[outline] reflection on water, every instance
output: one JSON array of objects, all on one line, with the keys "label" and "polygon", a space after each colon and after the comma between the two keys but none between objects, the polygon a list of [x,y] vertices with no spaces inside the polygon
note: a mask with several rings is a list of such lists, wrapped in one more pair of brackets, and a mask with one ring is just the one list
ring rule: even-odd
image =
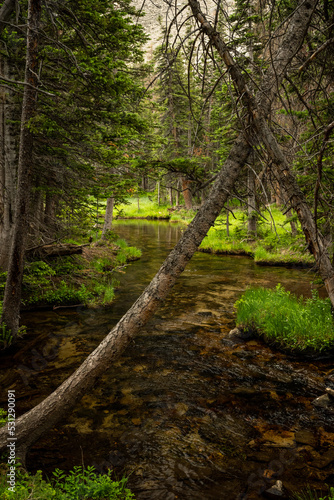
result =
[{"label": "reflection on water", "polygon": [[[257,267],[252,260],[242,257],[223,257],[198,253],[188,266],[163,306],[121,357],[114,363],[92,391],[84,397],[73,413],[31,451],[29,461],[31,468],[71,467],[84,461],[86,465],[94,464],[101,472],[110,466],[120,473],[130,474],[129,484],[139,499],[158,500],[185,499],[194,500],[260,498],[261,491],[280,479],[290,488],[314,482],[320,484],[333,482],[334,472],[331,459],[325,467],[316,467],[313,462],[324,453],[333,441],[333,414],[326,410],[314,408],[310,402],[324,391],[325,386],[334,382],[329,362],[305,363],[271,350],[257,341],[242,342],[228,337],[229,330],[234,327],[234,303],[248,285],[274,286],[279,282],[294,293],[310,295],[310,271],[289,269]],[[178,239],[181,229],[169,223],[138,221],[117,222],[117,233],[143,250],[143,258],[129,266],[126,274],[118,273],[121,286],[113,306],[104,310],[60,311],[26,315],[24,319],[34,330],[29,347],[14,360],[18,365],[31,367],[33,350],[41,352],[53,343],[57,343],[57,357],[39,370],[32,370],[24,383],[22,377],[4,372],[5,382],[15,384],[25,397],[22,401],[21,412],[31,407],[60,383],[98,343],[134,301],[156,272],[168,252]],[[308,432],[309,440],[299,437],[301,431]]]}]

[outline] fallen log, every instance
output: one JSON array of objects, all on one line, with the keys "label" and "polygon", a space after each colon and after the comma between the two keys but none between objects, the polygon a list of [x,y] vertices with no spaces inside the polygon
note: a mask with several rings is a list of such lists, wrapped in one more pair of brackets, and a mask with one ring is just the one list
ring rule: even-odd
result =
[{"label": "fallen log", "polygon": [[89,246],[89,244],[80,245],[72,244],[47,244],[49,245],[44,245],[27,251],[27,255],[35,258],[38,257],[42,259],[48,257],[55,257],[72,255],[77,254],[82,254],[84,246]]}]

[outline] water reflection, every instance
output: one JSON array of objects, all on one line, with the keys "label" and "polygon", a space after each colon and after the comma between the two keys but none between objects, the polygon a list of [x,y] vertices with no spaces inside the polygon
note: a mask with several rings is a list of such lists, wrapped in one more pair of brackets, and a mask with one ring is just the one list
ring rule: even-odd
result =
[{"label": "water reflection", "polygon": [[[313,408],[310,401],[324,390],[330,371],[328,364],[305,363],[273,351],[255,340],[245,342],[228,339],[227,334],[234,325],[234,303],[248,285],[274,286],[279,282],[294,293],[310,295],[310,272],[291,269],[257,267],[252,260],[242,257],[223,257],[198,253],[188,266],[163,306],[139,335],[62,425],[38,443],[30,455],[31,468],[71,467],[80,463],[94,464],[101,470],[111,466],[120,473],[131,474],[129,482],[138,499],[161,500],[173,499],[200,500],[246,498],[260,498],[261,489],[268,487],[278,478],[291,488],[312,481],[330,481],[331,464],[312,475],[305,465],[305,452],[311,463],[315,456],[310,444],[297,444],[295,434],[298,429],[308,429],[311,436],[326,436],[329,444],[333,438],[333,415]],[[30,376],[22,394],[30,396],[22,401],[21,411],[32,406],[61,382],[99,342],[134,301],[149,282],[181,234],[182,228],[163,222],[123,221],[117,224],[117,233],[143,250],[142,260],[130,264],[127,274],[119,273],[121,287],[113,307],[100,311],[64,311],[25,315],[25,322],[33,326],[40,350],[50,341],[50,331],[60,336],[60,348],[57,358],[40,371]],[[27,350],[16,359],[17,364],[28,364],[31,351]],[[283,458],[286,450],[292,451],[293,457],[290,461]],[[279,464],[279,469],[274,470],[273,460]]]}]

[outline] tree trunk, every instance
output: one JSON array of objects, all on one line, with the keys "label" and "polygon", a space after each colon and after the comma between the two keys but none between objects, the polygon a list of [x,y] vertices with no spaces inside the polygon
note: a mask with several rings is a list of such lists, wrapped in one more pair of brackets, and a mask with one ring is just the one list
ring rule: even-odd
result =
[{"label": "tree trunk", "polygon": [[0,9],[0,34],[6,26],[6,21],[8,21],[11,15],[15,8],[16,2],[16,0],[5,0],[2,5]]},{"label": "tree trunk", "polygon": [[20,142],[18,169],[17,195],[15,213],[12,244],[10,254],[8,272],[6,283],[1,322],[6,325],[11,332],[13,339],[17,337],[19,326],[20,308],[26,238],[29,225],[28,220],[28,211],[30,203],[32,167],[33,135],[28,126],[30,119],[34,116],[37,100],[37,77],[38,31],[41,8],[41,0],[30,0],[28,7],[27,49],[25,79],[29,86],[25,86],[22,107]]},{"label": "tree trunk", "polygon": [[169,189],[169,199],[171,207],[173,207],[173,188],[171,187],[167,188]]},{"label": "tree trunk", "polygon": [[248,236],[252,237],[256,236],[257,224],[256,214],[255,209],[256,209],[255,186],[255,176],[254,172],[252,168],[248,168],[248,177],[247,181],[248,193],[248,201],[247,205],[248,213]]},{"label": "tree trunk", "polygon": [[184,199],[186,209],[188,210],[192,209],[192,194],[190,189],[191,181],[188,179],[184,177],[182,177],[182,192]]},{"label": "tree trunk", "polygon": [[[27,449],[43,434],[68,413],[108,367],[113,360],[120,354],[131,340],[142,328],[161,304],[207,233],[226,202],[228,195],[237,179],[250,151],[250,147],[245,137],[241,134],[236,141],[225,164],[217,178],[210,195],[167,258],[150,284],[134,304],[102,342],[88,357],[73,375],[68,378],[62,385],[41,403],[16,420],[16,446],[17,456],[24,462]],[[8,442],[7,428],[3,427],[0,431],[0,451],[6,449]]]},{"label": "tree trunk", "polygon": [[113,218],[114,198],[115,197],[109,197],[107,200],[106,212],[105,213],[104,224],[101,238],[106,240],[108,232],[111,230]]},{"label": "tree trunk", "polygon": [[157,183],[157,201],[159,207],[160,205],[160,180],[158,180]]},{"label": "tree trunk", "polygon": [[229,204],[227,200],[226,209],[226,236],[229,237],[230,233],[229,229],[230,225],[229,218]]},{"label": "tree trunk", "polygon": [[180,179],[178,179],[177,184],[176,195],[176,199],[175,204],[176,202],[176,207],[179,207],[180,203]]},{"label": "tree trunk", "polygon": [[[16,197],[16,179],[17,157],[17,146],[19,138],[19,131],[15,124],[19,118],[17,114],[17,105],[14,100],[14,93],[6,89],[1,92],[0,97],[0,165],[0,268],[7,271],[9,260],[9,252],[11,244],[14,214],[14,208]],[[6,56],[0,53],[0,70],[1,74],[8,78],[16,77],[12,74],[11,67],[11,63]]]}]

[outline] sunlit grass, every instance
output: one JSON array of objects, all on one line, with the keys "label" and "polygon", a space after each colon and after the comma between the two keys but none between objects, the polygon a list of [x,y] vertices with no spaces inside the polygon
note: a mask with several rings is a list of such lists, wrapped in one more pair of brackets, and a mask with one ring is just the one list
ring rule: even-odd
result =
[{"label": "sunlit grass", "polygon": [[170,205],[159,205],[148,197],[139,197],[139,209],[138,206],[138,198],[129,198],[128,203],[119,205],[115,210],[115,214],[119,214],[119,216],[130,217],[166,217],[170,215],[167,209]]},{"label": "sunlit grass", "polygon": [[254,288],[248,289],[235,305],[237,312],[237,326],[247,329],[256,330],[265,340],[291,350],[305,351],[307,348],[316,351],[321,351],[334,348],[334,324],[331,312],[331,304],[329,299],[320,299],[315,293],[311,299],[299,298],[287,291],[279,284],[276,289]]}]

